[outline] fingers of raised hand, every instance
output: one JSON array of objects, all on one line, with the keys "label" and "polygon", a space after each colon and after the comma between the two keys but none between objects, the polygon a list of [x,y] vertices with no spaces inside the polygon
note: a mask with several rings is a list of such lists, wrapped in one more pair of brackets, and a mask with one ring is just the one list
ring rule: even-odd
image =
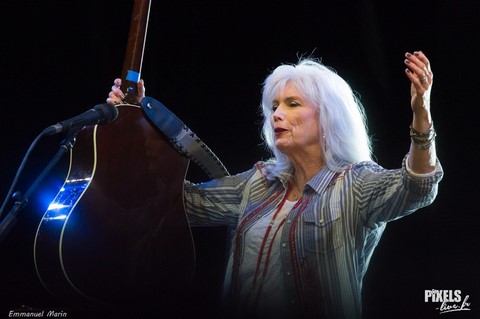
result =
[{"label": "fingers of raised hand", "polygon": [[144,81],[142,78],[137,84],[137,90],[139,98],[142,99],[144,96],[145,98],[145,93],[146,89],[144,85]]},{"label": "fingers of raised hand", "polygon": [[121,79],[116,79],[115,78],[114,83],[111,88],[111,92],[109,94],[107,100],[106,98],[107,103],[114,104],[118,104],[122,103],[125,97],[121,89],[120,90],[121,83]]},{"label": "fingers of raised hand", "polygon": [[118,104],[122,103],[122,99],[117,94],[112,91],[109,94],[107,99],[106,100],[107,103],[114,104]]},{"label": "fingers of raised hand", "polygon": [[406,71],[412,83],[422,86],[426,88],[432,83],[433,78],[433,74],[431,70],[430,63],[426,56],[420,51],[416,51],[412,54],[408,52],[405,55],[405,59],[404,61],[407,67]]}]

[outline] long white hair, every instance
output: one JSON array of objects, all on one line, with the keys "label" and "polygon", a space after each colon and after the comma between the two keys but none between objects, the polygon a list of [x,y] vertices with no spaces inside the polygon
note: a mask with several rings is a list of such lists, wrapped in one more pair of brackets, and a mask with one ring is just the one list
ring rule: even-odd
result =
[{"label": "long white hair", "polygon": [[370,139],[368,135],[364,108],[346,81],[339,76],[335,71],[316,60],[310,58],[301,60],[295,65],[282,65],[276,68],[266,79],[263,84],[261,108],[263,115],[263,127],[262,132],[265,143],[275,157],[271,160],[276,164],[270,173],[269,178],[279,177],[288,180],[292,177],[294,168],[287,156],[277,149],[275,145],[274,132],[271,122],[271,117],[273,113],[272,104],[278,92],[284,89],[287,83],[292,83],[301,93],[303,98],[311,103],[318,109],[320,130],[324,136],[320,137],[324,141],[325,161],[329,169],[339,172],[351,164],[358,162],[371,160],[372,152]]}]

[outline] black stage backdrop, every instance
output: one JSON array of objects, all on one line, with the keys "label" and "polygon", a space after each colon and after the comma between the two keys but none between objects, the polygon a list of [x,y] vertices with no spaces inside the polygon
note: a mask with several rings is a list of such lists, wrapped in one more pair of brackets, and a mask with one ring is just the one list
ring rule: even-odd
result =
[{"label": "black stage backdrop", "polygon": [[[431,60],[434,77],[432,111],[438,135],[437,142],[438,156],[445,170],[436,201],[429,207],[389,225],[372,259],[364,284],[364,318],[477,318],[480,311],[480,272],[478,231],[480,224],[478,205],[478,94],[480,14],[474,1],[312,1],[302,0],[290,2],[195,0],[185,1],[153,0],[142,75],[146,82],[147,94],[163,102],[209,145],[232,173],[248,170],[257,160],[266,159],[269,155],[261,145],[258,109],[262,80],[276,65],[298,61],[298,57],[313,55],[335,69],[359,94],[366,109],[377,162],[387,168],[399,167],[409,147],[408,128],[411,118],[409,102],[409,82],[404,73],[403,59],[406,51],[423,50]],[[133,1],[91,0],[76,1],[64,0],[26,1],[5,1],[1,6],[1,80],[2,98],[0,172],[0,194],[3,201],[22,159],[33,140],[46,127],[81,113],[105,100],[115,77],[120,77],[131,16]],[[35,230],[46,206],[44,198],[55,194],[65,175],[65,166],[62,162],[29,205],[19,214],[17,223],[0,245],[0,318],[8,318],[11,310],[25,305],[37,309],[72,310],[48,295],[37,280],[32,261],[32,246]],[[193,229],[197,252],[197,269],[193,301],[184,306],[196,309],[198,317],[214,317],[219,300],[225,259],[225,228]],[[59,147],[61,135],[41,140],[31,156],[16,190],[25,192]],[[441,313],[440,304],[424,300],[426,291],[433,290],[460,290],[471,310]],[[206,180],[204,173],[191,163],[187,178],[195,182]]]}]

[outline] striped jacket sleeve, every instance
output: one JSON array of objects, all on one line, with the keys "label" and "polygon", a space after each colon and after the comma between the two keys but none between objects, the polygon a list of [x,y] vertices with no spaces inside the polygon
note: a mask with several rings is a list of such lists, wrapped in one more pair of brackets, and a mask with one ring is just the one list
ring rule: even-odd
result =
[{"label": "striped jacket sleeve", "polygon": [[402,164],[402,168],[396,169],[386,169],[375,163],[371,162],[365,162],[355,166],[352,173],[356,175],[354,186],[354,193],[359,205],[361,217],[367,227],[376,227],[386,222],[394,220],[412,213],[420,208],[430,205],[434,200],[438,191],[438,184],[443,176],[443,170],[438,160],[434,174],[423,177],[416,176],[408,172],[406,168],[406,156]]},{"label": "striped jacket sleeve", "polygon": [[236,175],[228,176],[203,183],[197,184],[185,181],[184,186],[184,191],[185,209],[191,226],[236,226],[240,212],[240,205],[245,195],[244,189],[251,178],[257,171],[255,167],[245,172]]}]

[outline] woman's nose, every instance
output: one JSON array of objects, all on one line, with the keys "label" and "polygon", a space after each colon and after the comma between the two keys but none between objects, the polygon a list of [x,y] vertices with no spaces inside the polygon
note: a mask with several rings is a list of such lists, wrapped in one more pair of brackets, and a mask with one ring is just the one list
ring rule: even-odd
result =
[{"label": "woman's nose", "polygon": [[285,119],[285,113],[281,107],[280,106],[276,108],[276,109],[272,115],[274,121],[277,121]]}]

